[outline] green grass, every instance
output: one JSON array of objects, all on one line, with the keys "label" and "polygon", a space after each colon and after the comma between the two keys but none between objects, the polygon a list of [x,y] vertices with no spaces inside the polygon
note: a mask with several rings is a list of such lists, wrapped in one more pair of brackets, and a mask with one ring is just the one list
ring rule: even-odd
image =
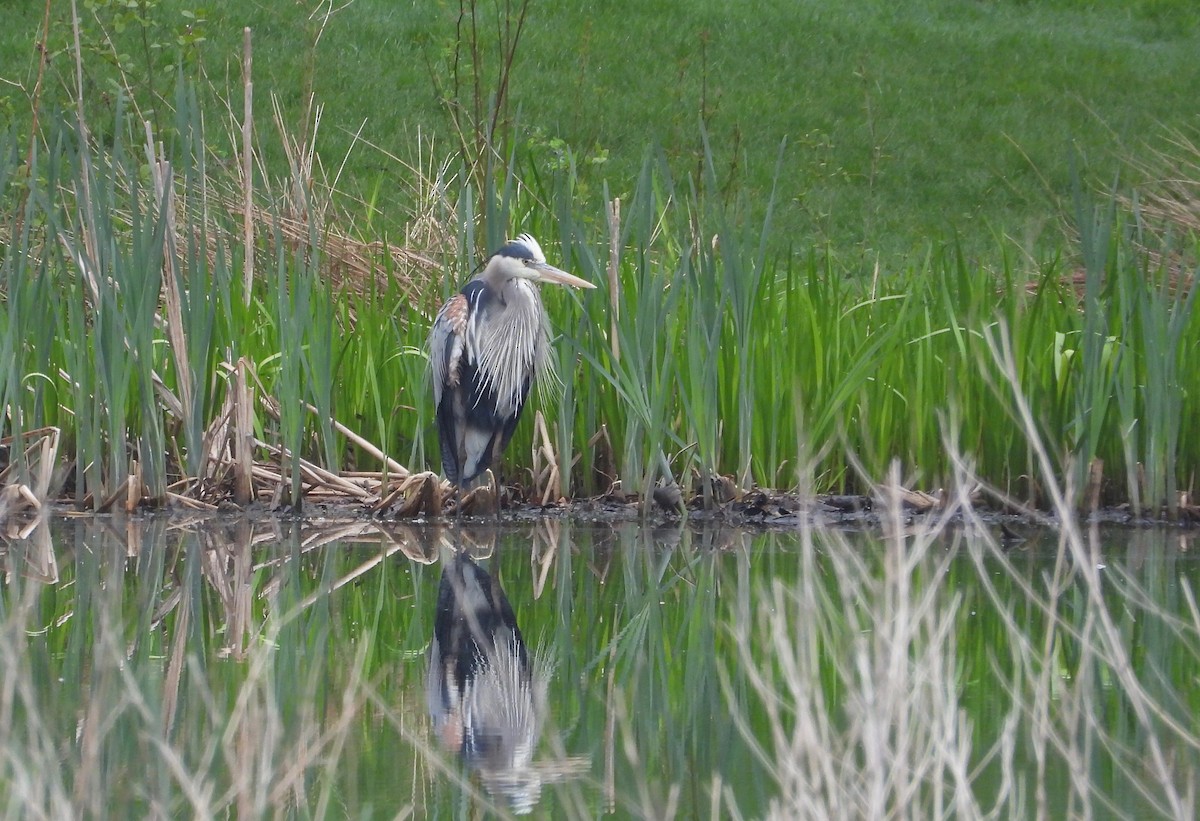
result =
[{"label": "green grass", "polygon": [[[646,146],[661,146],[676,177],[702,179],[707,156],[699,126],[707,129],[715,174],[704,191],[735,204],[736,219],[760,223],[771,188],[778,183],[773,247],[800,252],[814,245],[866,256],[922,253],[929,239],[956,236],[971,255],[986,252],[1001,234],[1034,251],[1060,247],[1061,216],[1070,211],[1070,153],[1084,157],[1089,181],[1109,182],[1128,156],[1140,157],[1170,130],[1195,127],[1188,102],[1200,79],[1194,55],[1200,40],[1200,12],[1186,0],[1146,2],[963,2],[932,0],[902,3],[772,2],[741,11],[716,2],[581,5],[531,10],[518,45],[505,112],[518,128],[504,132],[541,174],[571,158],[585,199],[598,199],[605,182],[612,196],[632,197]],[[171,117],[150,91],[170,102],[177,59],[190,77],[203,70],[211,119],[215,96],[239,102],[242,26],[254,29],[254,75],[260,124],[276,94],[290,123],[304,122],[309,91],[325,109],[319,157],[330,173],[347,161],[338,188],[382,210],[377,223],[395,231],[413,207],[389,159],[354,136],[412,162],[419,133],[436,136],[444,152],[457,146],[441,98],[455,96],[474,109],[476,64],[484,112],[500,71],[494,31],[505,19],[498,3],[478,6],[481,49],[476,63],[463,56],[457,96],[452,71],[458,4],[410,4],[357,0],[322,24],[320,4],[258,4],[208,15],[187,0],[146,0],[145,28],[107,1],[84,5],[85,93],[96,122],[113,105],[120,82],[110,63],[119,60],[145,114],[162,129]],[[0,9],[0,76],[12,84],[7,112],[23,122],[34,82],[41,3],[24,3]],[[64,90],[75,88],[67,4],[55,3],[45,99],[66,104]],[[285,175],[283,156],[259,134],[272,174]],[[788,144],[777,180],[774,157],[784,140]]]}]

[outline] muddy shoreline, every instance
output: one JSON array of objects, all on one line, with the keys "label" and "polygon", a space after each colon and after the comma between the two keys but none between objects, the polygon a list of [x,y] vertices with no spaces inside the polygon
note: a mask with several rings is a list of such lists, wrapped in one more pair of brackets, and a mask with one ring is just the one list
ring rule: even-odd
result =
[{"label": "muddy shoreline", "polygon": [[[645,506],[639,497],[623,498],[603,496],[543,505],[506,499],[499,511],[468,512],[457,518],[452,507],[441,515],[402,515],[348,498],[307,502],[298,510],[257,501],[244,507],[228,502],[203,511],[172,505],[159,508],[140,508],[132,513],[117,512],[97,514],[60,501],[42,508],[48,515],[72,518],[100,515],[113,518],[163,515],[197,520],[222,519],[276,520],[321,523],[373,523],[381,525],[446,525],[461,521],[472,526],[529,524],[549,520],[598,525],[637,523],[656,527],[677,525],[738,527],[753,530],[789,530],[804,526],[851,529],[878,529],[891,525],[888,506],[864,495],[820,495],[809,497],[794,493],[753,490],[734,500],[705,506],[700,496],[684,504],[661,497]],[[1200,519],[1190,508],[1181,508],[1178,517],[1134,515],[1127,505],[1102,508],[1080,517],[1083,523],[1106,526],[1195,528]],[[1045,511],[1000,509],[977,503],[970,518],[1000,529],[1003,538],[1017,537],[1021,529],[1058,528],[1058,518]],[[944,507],[925,496],[917,503],[901,498],[902,523],[908,526],[935,522]],[[962,513],[952,513],[950,522],[964,522]]]}]

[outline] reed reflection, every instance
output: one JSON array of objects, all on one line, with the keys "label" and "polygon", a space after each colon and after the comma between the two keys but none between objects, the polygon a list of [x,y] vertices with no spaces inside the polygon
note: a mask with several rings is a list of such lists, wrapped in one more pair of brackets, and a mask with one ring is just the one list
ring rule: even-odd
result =
[{"label": "reed reflection", "polygon": [[519,814],[529,812],[540,797],[544,777],[533,761],[546,705],[547,675],[527,649],[512,608],[498,581],[463,550],[445,559],[438,594],[433,637],[429,651],[426,694],[429,712],[439,741],[447,751],[459,754],[468,766],[479,773],[486,790]]}]

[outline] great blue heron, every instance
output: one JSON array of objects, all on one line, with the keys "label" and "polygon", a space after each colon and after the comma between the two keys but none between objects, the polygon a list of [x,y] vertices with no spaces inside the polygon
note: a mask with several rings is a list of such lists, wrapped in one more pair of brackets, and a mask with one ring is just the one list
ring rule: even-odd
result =
[{"label": "great blue heron", "polygon": [[548,777],[533,760],[546,707],[547,670],[527,649],[512,608],[497,580],[470,558],[464,550],[444,558],[432,638],[429,649],[426,688],[427,703],[434,728],[444,748],[461,756],[467,764],[479,772],[488,792],[506,799],[513,811],[519,814],[531,811]]},{"label": "great blue heron", "polygon": [[476,276],[438,311],[430,336],[430,354],[436,411],[444,474],[451,483],[465,490],[498,458],[510,440],[534,380],[548,371],[549,325],[535,282],[544,282],[593,289],[595,285],[548,264],[537,241],[526,233],[500,247]]}]

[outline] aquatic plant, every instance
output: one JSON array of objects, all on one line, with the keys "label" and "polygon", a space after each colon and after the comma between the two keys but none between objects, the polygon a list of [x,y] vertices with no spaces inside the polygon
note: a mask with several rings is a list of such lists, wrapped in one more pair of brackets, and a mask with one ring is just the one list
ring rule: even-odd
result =
[{"label": "aquatic plant", "polygon": [[951,479],[943,428],[952,424],[982,477],[1035,508],[1047,505],[1031,449],[991,366],[985,340],[1001,321],[1009,328],[1022,386],[1061,478],[1069,475],[1077,507],[1131,502],[1136,513],[1187,512],[1200,449],[1180,433],[1200,412],[1200,373],[1182,366],[1200,339],[1192,308],[1192,234],[1146,231],[1147,217],[1115,197],[1076,192],[1077,242],[1044,260],[1014,260],[1011,247],[998,242],[995,262],[969,260],[956,245],[932,246],[914,262],[839,258],[836,249],[774,250],[772,207],[760,223],[748,222],[736,198],[716,196],[712,149],[705,149],[702,179],[676,181],[660,151],[650,151],[629,195],[594,215],[573,198],[577,180],[570,162],[548,175],[514,145],[504,158],[490,151],[481,174],[440,159],[404,172],[415,195],[408,246],[359,237],[373,225],[370,206],[345,199],[315,163],[320,109],[298,137],[273,118],[289,166],[279,178],[255,167],[252,110],[230,125],[228,140],[206,131],[197,96],[179,83],[169,144],[124,113],[105,136],[92,135],[80,109],[44,120],[24,163],[14,134],[0,138],[0,216],[5,227],[0,341],[14,361],[3,386],[3,434],[16,444],[11,487],[29,486],[26,432],[54,429],[62,444],[38,463],[60,468],[41,493],[97,510],[171,503],[204,507],[230,497],[299,505],[306,497],[354,499],[377,510],[435,512],[448,488],[436,483],[424,346],[433,311],[470,273],[477,255],[519,230],[536,231],[568,269],[600,286],[596,300],[547,294],[563,391],[542,396],[541,421],[516,433],[506,482],[529,500],[606,493],[649,501],[662,485],[710,507],[756,485],[789,490],[798,482],[795,453],[815,453],[814,492],[862,491],[854,465],[877,477],[899,459],[905,484],[936,491]]}]

